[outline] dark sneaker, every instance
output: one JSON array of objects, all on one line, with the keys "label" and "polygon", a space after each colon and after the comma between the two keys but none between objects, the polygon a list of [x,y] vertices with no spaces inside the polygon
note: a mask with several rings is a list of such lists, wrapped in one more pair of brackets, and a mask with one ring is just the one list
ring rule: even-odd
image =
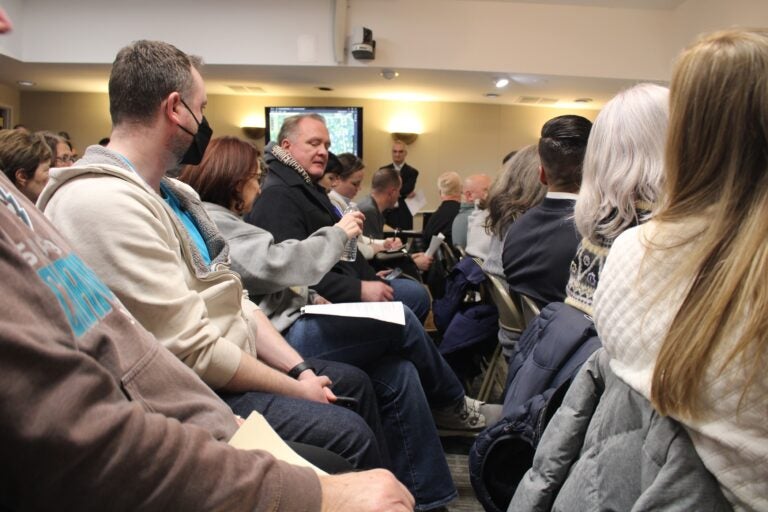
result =
[{"label": "dark sneaker", "polygon": [[432,410],[432,414],[440,436],[475,436],[486,427],[486,420],[479,408],[485,403],[465,396],[463,400],[456,405],[445,408]]}]

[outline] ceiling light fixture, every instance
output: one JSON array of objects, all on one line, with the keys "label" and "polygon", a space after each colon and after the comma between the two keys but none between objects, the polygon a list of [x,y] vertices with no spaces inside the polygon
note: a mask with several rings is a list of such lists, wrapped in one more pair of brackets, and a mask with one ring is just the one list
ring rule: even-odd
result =
[{"label": "ceiling light fixture", "polygon": [[496,98],[500,97],[500,95],[499,93],[491,92],[486,92],[488,93],[484,93],[483,96],[489,98]]},{"label": "ceiling light fixture", "polygon": [[578,98],[574,99],[574,102],[577,103],[589,103],[593,101],[593,98],[583,97],[582,98]]},{"label": "ceiling light fixture", "polygon": [[326,86],[319,86],[315,88],[320,91],[327,92],[333,91],[333,88]]},{"label": "ceiling light fixture", "polygon": [[380,73],[380,74],[383,78],[387,80],[391,80],[399,76],[399,72],[396,71],[392,69],[383,69]]},{"label": "ceiling light fixture", "polygon": [[548,80],[540,76],[515,74],[511,76],[511,80],[520,85],[529,85],[543,84],[548,82]]},{"label": "ceiling light fixture", "polygon": [[20,86],[27,87],[31,87],[36,85],[37,84],[33,81],[29,80],[20,80],[16,82]]},{"label": "ceiling light fixture", "polygon": [[496,77],[498,78],[494,78],[494,82],[495,87],[499,88],[503,88],[507,86],[508,85],[510,81],[508,78],[504,77]]}]

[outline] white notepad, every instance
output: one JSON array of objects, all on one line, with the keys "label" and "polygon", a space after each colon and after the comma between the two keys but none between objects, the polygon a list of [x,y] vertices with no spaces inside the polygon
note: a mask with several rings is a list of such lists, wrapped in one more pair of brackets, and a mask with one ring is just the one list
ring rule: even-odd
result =
[{"label": "white notepad", "polygon": [[301,313],[306,314],[327,315],[354,318],[368,318],[401,325],[405,325],[405,319],[404,310],[402,302],[370,302],[340,303],[313,305],[308,305],[301,308]]}]

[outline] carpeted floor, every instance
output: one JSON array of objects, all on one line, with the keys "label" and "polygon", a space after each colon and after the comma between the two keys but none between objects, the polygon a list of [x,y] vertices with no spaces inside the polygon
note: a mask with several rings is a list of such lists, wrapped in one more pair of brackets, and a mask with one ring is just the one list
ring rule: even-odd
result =
[{"label": "carpeted floor", "polygon": [[[447,506],[447,511],[452,512],[483,512],[483,508],[476,498],[469,479],[468,454],[475,438],[454,437],[456,438],[443,438],[442,441],[447,460],[454,482],[459,494],[459,498]],[[500,386],[494,386],[488,403],[500,403],[502,390]],[[480,384],[481,376],[470,382],[468,396],[477,396],[477,390]],[[500,379],[503,383],[504,378]]]},{"label": "carpeted floor", "polygon": [[483,512],[483,508],[475,497],[474,493],[469,480],[467,461],[468,457],[466,454],[452,453],[446,453],[446,457],[453,477],[454,482],[459,494],[459,498],[447,506],[448,512]]}]

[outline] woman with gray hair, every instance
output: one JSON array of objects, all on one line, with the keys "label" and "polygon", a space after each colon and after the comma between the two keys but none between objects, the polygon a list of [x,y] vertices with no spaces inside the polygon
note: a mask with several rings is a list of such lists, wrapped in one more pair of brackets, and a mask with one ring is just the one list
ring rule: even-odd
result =
[{"label": "woman with gray hair", "polygon": [[576,227],[583,238],[571,264],[570,275],[566,290],[566,303],[592,315],[592,300],[605,259],[614,240],[626,229],[644,222],[650,218],[651,211],[659,196],[663,181],[663,158],[669,115],[669,89],[653,84],[640,84],[620,93],[607,103],[598,116],[590,135],[584,160],[582,183],[574,211]]}]

